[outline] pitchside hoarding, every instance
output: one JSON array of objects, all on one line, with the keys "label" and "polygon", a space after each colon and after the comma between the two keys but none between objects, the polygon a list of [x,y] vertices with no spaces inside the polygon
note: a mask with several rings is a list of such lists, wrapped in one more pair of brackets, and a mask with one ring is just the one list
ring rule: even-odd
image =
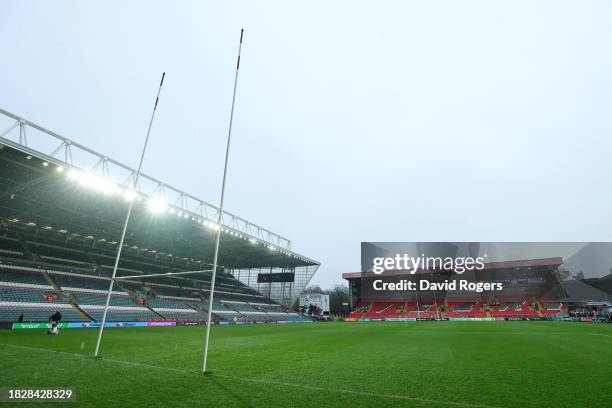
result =
[{"label": "pitchside hoarding", "polygon": [[[106,322],[104,327],[143,327],[166,326],[173,326],[177,325],[177,322],[171,321],[164,321],[162,322]],[[102,324],[98,322],[62,322],[58,324],[58,328],[62,329],[73,328],[99,328]],[[13,323],[12,330],[31,329],[46,329],[51,328],[51,323],[43,322],[38,322],[34,323]]]}]

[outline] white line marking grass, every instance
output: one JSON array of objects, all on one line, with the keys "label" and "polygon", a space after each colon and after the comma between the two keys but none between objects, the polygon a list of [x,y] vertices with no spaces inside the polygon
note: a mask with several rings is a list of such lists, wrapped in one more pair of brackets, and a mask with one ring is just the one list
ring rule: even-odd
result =
[{"label": "white line marking grass", "polygon": [[[323,387],[271,380],[247,378],[221,374],[210,374],[214,377],[229,379],[236,381],[240,381],[261,384],[275,385],[287,387],[326,392],[364,396],[385,399],[390,399],[412,401],[428,404],[446,405],[473,408],[502,408],[496,406],[444,400],[420,398],[406,395],[379,393],[367,391]],[[143,363],[134,362],[112,359],[104,357],[96,361],[93,357],[87,355],[56,350],[4,343],[0,343],[0,345],[24,350],[44,352],[50,352],[95,362],[97,361],[136,367],[141,367],[174,372],[185,373],[197,373],[201,375],[199,370],[193,370],[159,366]]]},{"label": "white line marking grass", "polygon": [[612,335],[597,333],[587,333],[587,334],[595,336],[600,336],[605,337],[612,338]]}]

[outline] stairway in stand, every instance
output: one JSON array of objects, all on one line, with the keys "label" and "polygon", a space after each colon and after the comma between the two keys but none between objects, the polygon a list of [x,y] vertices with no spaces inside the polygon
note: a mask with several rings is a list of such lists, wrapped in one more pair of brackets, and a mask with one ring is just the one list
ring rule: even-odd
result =
[{"label": "stairway in stand", "polygon": [[73,309],[85,319],[88,321],[95,321],[95,319],[82,309],[80,307],[76,302],[75,296],[63,290],[61,287],[52,277],[47,271],[42,271],[42,273],[45,278],[49,283],[56,291],[61,293],[68,301],[68,302]]},{"label": "stairway in stand", "polygon": [[537,307],[537,310],[540,317],[545,317],[545,310],[540,301],[540,300],[535,297],[534,296],[533,300]]},{"label": "stairway in stand", "polygon": [[123,286],[118,280],[114,283],[120,288],[127,293],[131,300],[138,305],[146,308],[152,312],[160,317],[165,319],[165,316],[156,311],[145,302],[144,304],[139,302],[141,301],[140,300],[136,293],[128,288],[129,287]]},{"label": "stairway in stand", "polygon": [[367,313],[368,313],[373,310],[373,307],[375,302],[371,302],[367,309],[368,310],[363,311],[360,316],[360,318],[364,318],[362,317]]}]

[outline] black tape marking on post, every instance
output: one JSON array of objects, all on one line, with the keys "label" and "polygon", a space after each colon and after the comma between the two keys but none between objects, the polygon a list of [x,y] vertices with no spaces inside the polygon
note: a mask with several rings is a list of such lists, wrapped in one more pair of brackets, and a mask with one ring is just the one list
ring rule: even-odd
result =
[{"label": "black tape marking on post", "polygon": [[[244,29],[241,29],[240,41],[240,45],[241,45],[243,41],[243,37]],[[240,62],[240,53],[237,58],[237,64],[236,69],[239,70]]]},{"label": "black tape marking on post", "polygon": [[[159,87],[161,88],[163,84],[165,76],[165,72],[163,72],[162,75]],[[158,104],[159,98],[159,96],[157,96],[154,107],[154,110],[156,110]]]}]

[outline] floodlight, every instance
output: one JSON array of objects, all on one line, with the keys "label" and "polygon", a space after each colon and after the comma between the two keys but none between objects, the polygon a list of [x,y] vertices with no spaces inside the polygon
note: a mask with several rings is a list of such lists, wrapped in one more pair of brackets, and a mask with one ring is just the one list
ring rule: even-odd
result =
[{"label": "floodlight", "polygon": [[148,207],[151,212],[155,214],[158,214],[164,212],[167,207],[167,206],[164,200],[160,197],[153,197],[148,200]]},{"label": "floodlight", "polygon": [[101,191],[110,195],[116,191],[116,185],[110,181],[103,178],[90,173],[84,173],[80,175],[79,182],[82,185]]},{"label": "floodlight", "polygon": [[114,194],[117,190],[117,186],[112,182],[106,179],[98,177],[95,177],[95,183],[94,188],[98,189],[107,194]]},{"label": "floodlight", "polygon": [[80,177],[80,173],[78,170],[74,169],[70,169],[70,170],[68,173],[68,177],[74,180],[78,180]]},{"label": "floodlight", "polygon": [[87,173],[81,173],[77,175],[76,179],[81,185],[85,186],[89,186],[93,184],[94,183],[92,174]]},{"label": "floodlight", "polygon": [[134,200],[137,196],[136,192],[135,192],[132,190],[126,190],[124,193],[124,197],[126,201],[130,202]]}]

